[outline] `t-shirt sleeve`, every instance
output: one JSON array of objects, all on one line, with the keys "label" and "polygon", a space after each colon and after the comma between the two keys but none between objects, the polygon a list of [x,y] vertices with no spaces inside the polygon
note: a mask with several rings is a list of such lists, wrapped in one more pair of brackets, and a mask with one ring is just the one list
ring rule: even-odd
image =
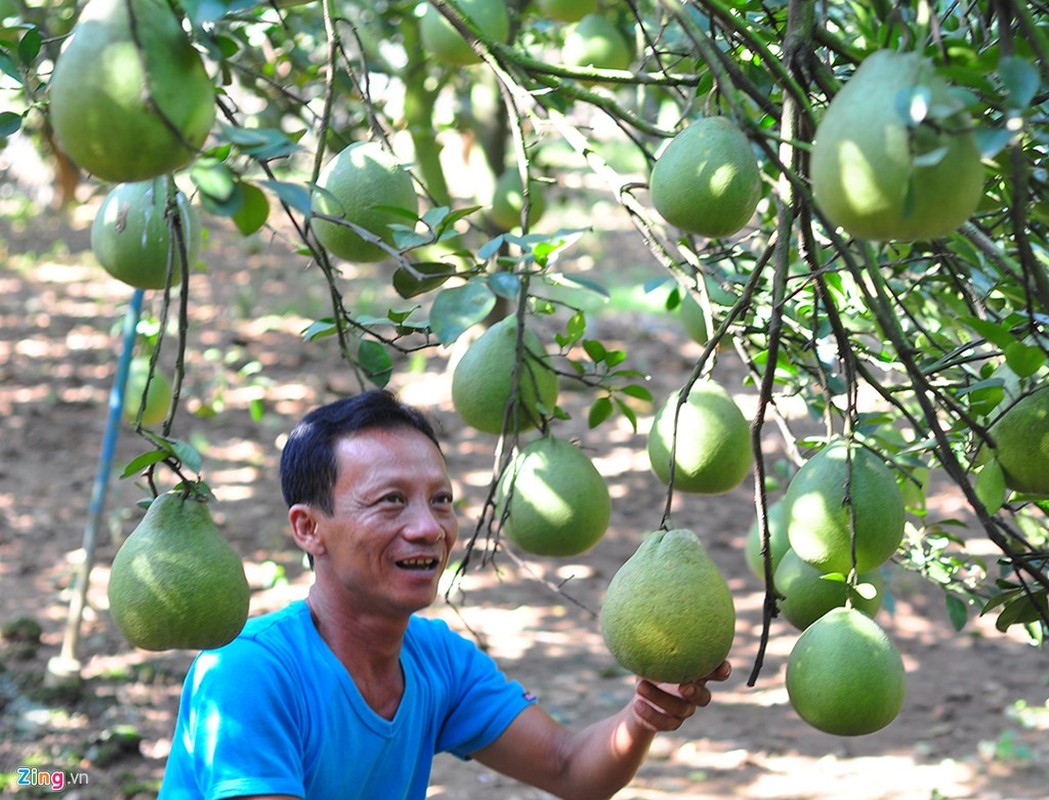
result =
[{"label": "t-shirt sleeve", "polygon": [[446,628],[447,656],[452,678],[450,682],[452,690],[448,699],[448,712],[437,739],[437,750],[466,758],[495,741],[526,707],[534,703],[535,699],[519,682],[508,679],[492,658],[471,642]]},{"label": "t-shirt sleeve", "polygon": [[173,751],[180,748],[204,798],[215,799],[254,794],[284,794],[301,797],[305,795],[303,769],[303,732],[306,728],[298,692],[287,668],[267,649],[249,640],[238,640],[224,648],[199,654],[187,682],[180,730],[183,741],[174,745]]}]

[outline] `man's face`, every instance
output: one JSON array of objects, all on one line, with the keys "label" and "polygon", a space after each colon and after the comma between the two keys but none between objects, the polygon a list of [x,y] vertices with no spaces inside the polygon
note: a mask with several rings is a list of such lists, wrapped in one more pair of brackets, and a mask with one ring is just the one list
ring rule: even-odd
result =
[{"label": "man's face", "polygon": [[314,515],[323,552],[318,554],[317,569],[329,571],[355,606],[410,614],[434,602],[438,581],[447,564],[458,534],[458,522],[454,512],[452,491],[443,456],[427,435],[408,427],[392,430],[367,430],[338,441],[336,449],[340,473],[333,490],[333,514],[329,518],[320,513]]}]

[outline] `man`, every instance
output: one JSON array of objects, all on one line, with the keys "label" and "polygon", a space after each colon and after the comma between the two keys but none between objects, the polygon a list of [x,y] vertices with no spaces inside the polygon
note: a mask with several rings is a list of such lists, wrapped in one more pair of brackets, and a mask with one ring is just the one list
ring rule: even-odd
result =
[{"label": "man", "polygon": [[656,732],[673,730],[711,699],[706,680],[724,680],[730,672],[727,662],[709,677],[676,687],[663,687],[639,680],[633,700],[616,715],[574,733],[555,722],[518,683],[507,680],[489,657],[442,622],[415,615],[432,603],[458,534],[451,485],[436,435],[426,418],[385,391],[371,391],[315,409],[294,428],[283,451],[280,470],[292,536],[309,557],[316,573],[306,599],[249,621],[241,635],[226,647],[200,653],[188,674],[161,794],[161,800],[232,797],[383,800],[425,798],[433,754],[448,751],[565,798],[607,798],[633,778]]}]

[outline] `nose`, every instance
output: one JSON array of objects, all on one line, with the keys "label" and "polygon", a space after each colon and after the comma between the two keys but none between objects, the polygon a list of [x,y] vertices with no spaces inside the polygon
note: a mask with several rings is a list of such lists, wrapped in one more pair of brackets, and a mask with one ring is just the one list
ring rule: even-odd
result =
[{"label": "nose", "polygon": [[455,515],[436,510],[427,503],[416,503],[410,510],[411,512],[404,528],[404,535],[406,539],[415,542],[431,544],[447,539],[450,547],[457,535],[458,525]]}]

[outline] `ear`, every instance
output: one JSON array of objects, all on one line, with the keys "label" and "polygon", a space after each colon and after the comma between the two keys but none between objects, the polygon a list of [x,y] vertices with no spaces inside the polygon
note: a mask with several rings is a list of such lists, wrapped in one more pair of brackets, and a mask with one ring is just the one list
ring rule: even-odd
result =
[{"label": "ear", "polygon": [[315,559],[325,553],[326,549],[320,537],[317,516],[320,512],[309,504],[300,503],[292,506],[288,513],[292,537],[298,547]]}]

